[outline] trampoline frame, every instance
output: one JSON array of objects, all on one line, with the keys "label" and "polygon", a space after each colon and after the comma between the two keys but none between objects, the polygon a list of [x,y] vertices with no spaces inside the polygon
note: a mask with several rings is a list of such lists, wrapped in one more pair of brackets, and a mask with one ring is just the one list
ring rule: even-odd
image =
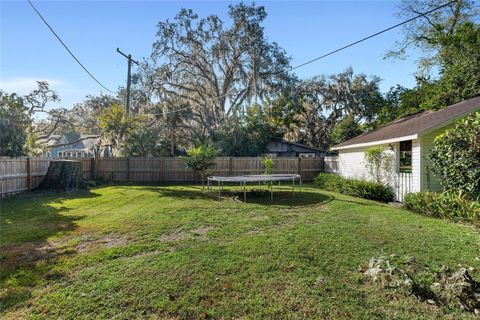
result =
[{"label": "trampoline frame", "polygon": [[292,181],[292,197],[295,197],[295,180],[299,180],[300,193],[302,190],[302,180],[300,174],[263,174],[261,175],[252,175],[230,176],[211,176],[207,177],[207,189],[208,193],[213,193],[213,184],[216,180],[218,187],[218,199],[222,198],[221,197],[221,191],[223,191],[224,184],[225,182],[240,183],[240,186],[243,187],[244,202],[246,202],[246,182],[258,182],[260,186],[260,182],[270,182],[270,200],[273,201],[273,182],[278,181],[280,187],[281,181]]}]

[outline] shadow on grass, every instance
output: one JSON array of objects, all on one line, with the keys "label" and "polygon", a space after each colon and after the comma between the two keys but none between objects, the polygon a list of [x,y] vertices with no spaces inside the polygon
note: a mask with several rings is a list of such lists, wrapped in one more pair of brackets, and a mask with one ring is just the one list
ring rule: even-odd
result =
[{"label": "shadow on grass", "polygon": [[[322,193],[306,191],[297,191],[294,193],[290,191],[278,191],[273,193],[273,200],[271,199],[271,195],[269,191],[259,190],[255,190],[246,192],[246,203],[250,203],[262,205],[277,205],[294,207],[309,206],[323,204],[330,202],[335,199],[333,196],[327,195]],[[233,195],[235,200],[239,202],[244,202],[244,196],[243,192],[234,192]]]},{"label": "shadow on grass", "polygon": [[212,199],[212,195],[207,192],[207,188],[202,189],[202,186],[182,186],[184,185],[173,186],[159,186],[155,187],[149,186],[145,186],[145,190],[153,191],[159,193],[159,196],[166,197],[183,200],[197,200],[206,199],[204,200]]},{"label": "shadow on grass", "polygon": [[[250,186],[246,194],[246,202],[251,203],[265,205],[300,206],[309,206],[327,203],[335,199],[336,197],[319,192],[305,191],[300,191],[296,189],[295,193],[283,187],[273,193],[273,201],[271,201],[270,192],[263,186],[256,188]],[[243,192],[239,186],[226,186],[220,193],[220,197],[217,189],[215,188],[209,193],[206,187],[203,190],[201,185],[196,186],[185,186],[179,185],[177,186],[159,186],[155,187],[149,186],[145,186],[145,190],[157,192],[162,197],[166,197],[181,200],[221,200],[232,199],[237,202],[242,203],[244,202]]]},{"label": "shadow on grass", "polygon": [[54,281],[65,277],[67,275],[54,270],[54,265],[58,258],[77,253],[73,249],[59,247],[49,242],[47,238],[61,233],[71,231],[77,228],[76,221],[83,217],[78,215],[65,215],[70,209],[60,205],[64,200],[76,198],[90,198],[99,196],[88,191],[80,191],[76,193],[33,192],[22,194],[18,196],[0,201],[0,228],[1,232],[0,245],[0,296],[0,313],[7,311],[27,301],[31,296],[31,292],[36,283],[47,281]]}]

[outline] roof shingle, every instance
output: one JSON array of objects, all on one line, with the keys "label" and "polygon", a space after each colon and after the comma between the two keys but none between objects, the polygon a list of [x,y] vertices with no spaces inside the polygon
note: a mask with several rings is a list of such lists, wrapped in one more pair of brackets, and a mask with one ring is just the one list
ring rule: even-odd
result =
[{"label": "roof shingle", "polygon": [[476,110],[480,110],[480,96],[458,103],[437,111],[425,111],[399,119],[393,121],[375,130],[358,136],[335,146],[331,149],[341,148],[354,145],[403,137],[422,133],[429,130],[440,126],[443,124],[447,124],[451,121],[459,118]]}]

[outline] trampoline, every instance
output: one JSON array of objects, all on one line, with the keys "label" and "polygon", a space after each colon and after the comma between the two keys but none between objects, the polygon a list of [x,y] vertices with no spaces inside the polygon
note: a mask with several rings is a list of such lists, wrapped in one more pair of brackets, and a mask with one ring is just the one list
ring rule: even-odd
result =
[{"label": "trampoline", "polygon": [[295,180],[298,180],[301,192],[302,182],[300,174],[263,174],[261,175],[253,175],[231,176],[211,176],[207,177],[207,189],[209,193],[213,192],[213,185],[216,181],[218,188],[218,198],[220,199],[223,188],[225,182],[238,183],[243,187],[244,202],[246,202],[246,183],[253,183],[270,182],[270,189],[271,201],[273,201],[273,182],[279,182],[279,186],[281,181],[292,181],[292,196],[296,195],[295,194]]}]

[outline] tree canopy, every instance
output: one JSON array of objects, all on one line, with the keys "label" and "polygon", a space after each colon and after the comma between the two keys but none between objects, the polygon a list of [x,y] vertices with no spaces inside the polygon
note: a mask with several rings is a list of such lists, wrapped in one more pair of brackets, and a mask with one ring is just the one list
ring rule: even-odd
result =
[{"label": "tree canopy", "polygon": [[201,128],[193,131],[195,138],[202,140],[213,136],[215,130],[219,128],[224,118],[228,117],[238,110],[244,109],[251,103],[277,92],[290,78],[287,72],[289,65],[289,59],[284,50],[275,43],[267,40],[262,25],[267,15],[264,7],[241,3],[229,6],[228,15],[231,21],[228,25],[215,15],[201,18],[191,10],[182,9],[172,21],[164,21],[159,23],[151,62],[144,74],[153,85],[156,95],[161,99],[175,97],[191,106],[192,114],[192,126]]}]

